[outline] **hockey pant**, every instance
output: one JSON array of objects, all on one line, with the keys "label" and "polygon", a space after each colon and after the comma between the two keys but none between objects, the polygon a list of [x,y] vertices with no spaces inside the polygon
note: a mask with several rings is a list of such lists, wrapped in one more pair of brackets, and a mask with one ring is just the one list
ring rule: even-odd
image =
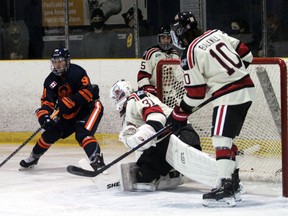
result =
[{"label": "hockey pant", "polygon": [[[166,161],[166,154],[169,142],[169,135],[160,142],[156,144],[156,147],[151,147],[143,152],[136,163],[139,168],[139,170],[136,175],[137,182],[150,182],[155,179],[159,179],[161,175],[162,176],[166,176],[173,167]],[[177,135],[180,140],[190,145],[199,150],[201,150],[200,142],[200,138],[191,125],[192,124],[188,124],[180,130]]]},{"label": "hockey pant", "polygon": [[100,147],[96,140],[94,136],[103,115],[104,108],[101,102],[98,100],[92,103],[85,109],[81,109],[75,118],[67,120],[63,118],[60,118],[54,127],[44,131],[34,147],[32,151],[34,155],[39,156],[43,155],[51,146],[53,144],[60,139],[64,139],[72,135],[75,131],[75,138],[79,144],[84,150],[90,160],[95,154],[100,153]]}]

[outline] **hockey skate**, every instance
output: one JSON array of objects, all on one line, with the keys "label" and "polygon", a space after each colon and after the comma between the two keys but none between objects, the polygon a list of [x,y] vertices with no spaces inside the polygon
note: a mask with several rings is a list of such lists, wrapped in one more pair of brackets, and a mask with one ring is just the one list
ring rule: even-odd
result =
[{"label": "hockey skate", "polygon": [[203,195],[203,201],[202,205],[206,207],[232,207],[236,205],[236,203],[234,193],[234,185],[232,179],[221,179],[221,183],[220,183],[219,187],[216,188],[211,190],[211,192],[204,194]]},{"label": "hockey skate", "polygon": [[236,169],[232,175],[233,186],[235,195],[235,201],[238,202],[242,201],[242,196],[240,195],[244,193],[244,191],[243,187],[240,181],[239,174],[239,169]]},{"label": "hockey skate", "polygon": [[21,160],[19,164],[20,164],[21,167],[19,169],[20,171],[27,168],[33,168],[36,164],[37,166],[38,161],[40,157],[37,157],[35,154],[31,153],[29,157],[27,159]]},{"label": "hockey skate", "polygon": [[94,170],[97,170],[103,167],[104,166],[105,166],[103,155],[104,154],[99,155],[101,154],[96,154],[94,158],[91,162],[90,164]]}]

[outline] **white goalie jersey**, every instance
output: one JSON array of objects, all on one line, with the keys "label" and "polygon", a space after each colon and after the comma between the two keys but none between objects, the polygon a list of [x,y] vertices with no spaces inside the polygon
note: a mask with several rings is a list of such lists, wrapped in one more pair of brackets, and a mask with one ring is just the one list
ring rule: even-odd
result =
[{"label": "white goalie jersey", "polygon": [[[139,144],[143,141],[152,136],[159,130],[165,126],[166,122],[166,117],[169,116],[172,110],[167,106],[160,101],[157,97],[145,91],[139,90],[131,95],[128,99],[126,107],[126,112],[123,121],[122,125],[122,129],[119,135],[119,138],[127,147],[132,148]],[[153,141],[152,143],[146,145],[143,150],[153,145]],[[141,140],[137,140],[139,137],[144,138]]]}]

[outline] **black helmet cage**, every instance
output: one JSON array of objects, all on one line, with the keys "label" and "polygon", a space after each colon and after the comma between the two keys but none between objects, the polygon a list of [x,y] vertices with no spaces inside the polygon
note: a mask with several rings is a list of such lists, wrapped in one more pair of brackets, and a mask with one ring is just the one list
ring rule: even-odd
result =
[{"label": "black helmet cage", "polygon": [[171,43],[167,44],[162,44],[161,41],[161,36],[170,36],[171,38],[171,30],[170,26],[161,26],[158,34],[157,39],[158,44],[162,50],[166,51],[167,50],[171,49],[173,45],[172,40]]},{"label": "black helmet cage", "polygon": [[66,72],[68,70],[70,63],[71,58],[70,57],[70,53],[68,49],[64,48],[56,48],[51,55],[51,62],[52,62],[57,59],[64,59],[65,63],[66,61],[66,66],[63,71],[62,69],[61,71],[55,69],[53,65],[52,63],[52,72],[57,75],[60,76]]}]

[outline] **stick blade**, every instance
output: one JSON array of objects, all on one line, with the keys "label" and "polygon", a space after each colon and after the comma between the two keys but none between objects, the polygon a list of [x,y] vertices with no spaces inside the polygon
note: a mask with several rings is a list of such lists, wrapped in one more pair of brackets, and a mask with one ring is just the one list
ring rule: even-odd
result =
[{"label": "stick blade", "polygon": [[72,173],[70,174],[86,177],[94,177],[100,174],[101,172],[96,171],[92,171],[84,169],[83,168],[71,165],[67,166],[67,172]]}]

